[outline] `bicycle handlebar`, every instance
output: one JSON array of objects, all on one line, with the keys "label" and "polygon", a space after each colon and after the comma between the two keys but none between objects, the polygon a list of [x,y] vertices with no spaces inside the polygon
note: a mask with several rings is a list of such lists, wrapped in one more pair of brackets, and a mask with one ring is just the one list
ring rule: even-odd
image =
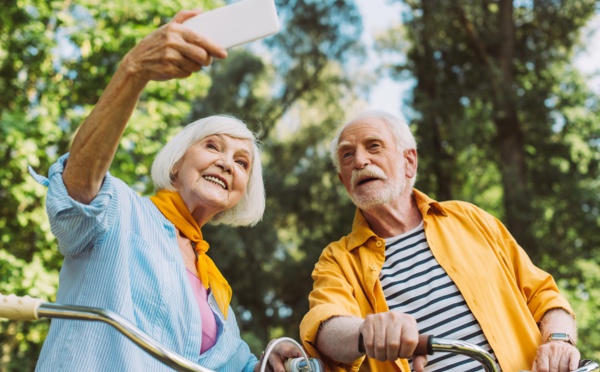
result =
[{"label": "bicycle handlebar", "polygon": [[149,336],[123,317],[111,311],[103,309],[58,304],[45,302],[28,296],[20,297],[12,294],[7,296],[0,294],[0,317],[15,320],[36,320],[40,318],[56,318],[95,321],[101,321],[112,326],[145,351],[171,368],[184,372],[214,372],[206,368],[192,362],[155,341]]},{"label": "bicycle handlebar", "polygon": [[[0,318],[15,320],[36,320],[40,318],[60,318],[103,322],[112,326],[149,354],[174,369],[185,372],[213,372],[191,361],[163,346],[154,340],[126,319],[112,311],[96,308],[65,305],[45,302],[40,299],[32,298],[28,296],[4,295],[0,294]],[[479,361],[484,367],[487,372],[499,372],[493,357],[488,352],[476,345],[458,340],[439,338],[428,335],[420,335],[414,355],[431,355],[437,351],[442,351],[465,355]],[[592,372],[600,369],[598,363],[588,360],[583,360],[579,368],[571,372]],[[320,366],[315,359],[302,358],[306,367],[312,370],[320,370]],[[361,353],[365,352],[362,334],[360,334],[358,348]],[[295,363],[285,363],[289,369],[292,364],[300,364],[299,360]]]},{"label": "bicycle handlebar", "polygon": [[431,335],[419,335],[419,341],[414,353],[414,355],[431,355],[437,351],[445,351],[468,356],[476,360],[482,364],[487,372],[498,372],[500,371],[497,366],[492,355],[480,347],[470,343],[458,340],[440,338],[436,338]]},{"label": "bicycle handlebar", "polygon": [[[46,302],[42,300],[26,296],[6,295],[0,294],[0,318],[15,320],[36,320],[40,318],[55,318],[94,321],[100,321],[108,324],[116,329],[146,352],[166,365],[178,371],[187,372],[214,372],[193,362],[158,343],[128,320],[114,312],[104,309],[59,304]],[[319,361],[313,358],[308,358],[302,349],[304,357],[291,359],[287,361],[285,366],[287,371],[302,371],[306,370],[317,371],[322,371]]]},{"label": "bicycle handlebar", "polygon": [[[421,334],[419,336],[418,343],[413,354],[414,356],[423,355],[431,355],[438,351],[445,351],[468,356],[478,361],[483,365],[487,372],[497,372],[499,371],[492,356],[483,349],[476,345],[468,343],[463,341],[450,339],[436,338],[431,335]],[[359,336],[359,352],[364,353],[365,351],[362,333]]]},{"label": "bicycle handlebar", "polygon": [[[500,372],[499,368],[496,364],[492,355],[480,347],[470,343],[459,340],[441,338],[437,338],[431,335],[419,335],[418,343],[413,355],[432,355],[437,351],[448,352],[465,355],[474,359],[481,363],[486,372]],[[570,372],[587,372],[598,371],[600,368],[599,364],[590,360],[582,360],[579,368]],[[359,352],[364,353],[365,351],[362,334],[359,334]],[[527,371],[518,371],[521,372],[529,372]]]}]

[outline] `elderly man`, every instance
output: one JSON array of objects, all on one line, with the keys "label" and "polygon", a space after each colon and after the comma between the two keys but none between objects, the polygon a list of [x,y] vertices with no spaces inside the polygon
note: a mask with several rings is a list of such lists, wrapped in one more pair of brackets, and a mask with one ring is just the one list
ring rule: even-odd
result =
[{"label": "elderly man", "polygon": [[[301,338],[310,353],[323,359],[330,370],[410,371],[483,371],[477,362],[460,355],[437,353],[428,360],[423,356],[412,357],[420,333],[467,341],[479,345],[492,354],[501,368],[507,372],[531,369],[535,371],[568,371],[577,368],[580,356],[575,344],[576,326],[570,305],[560,294],[552,277],[535,266],[503,225],[495,218],[472,204],[457,201],[437,202],[412,187],[416,177],[418,160],[415,141],[405,122],[385,112],[373,111],[360,114],[341,128],[332,146],[332,157],[340,179],[357,208],[351,233],[326,247],[313,271],[314,287],[310,295],[310,309],[300,325]],[[358,351],[359,334],[363,340],[365,352]]]}]

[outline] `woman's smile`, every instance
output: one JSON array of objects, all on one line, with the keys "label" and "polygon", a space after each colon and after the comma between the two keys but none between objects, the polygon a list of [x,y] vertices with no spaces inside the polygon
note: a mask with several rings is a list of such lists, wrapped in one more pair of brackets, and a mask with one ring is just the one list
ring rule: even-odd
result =
[{"label": "woman's smile", "polygon": [[223,179],[213,175],[204,175],[201,177],[208,181],[222,187],[222,188],[226,190],[228,189],[227,182]]}]

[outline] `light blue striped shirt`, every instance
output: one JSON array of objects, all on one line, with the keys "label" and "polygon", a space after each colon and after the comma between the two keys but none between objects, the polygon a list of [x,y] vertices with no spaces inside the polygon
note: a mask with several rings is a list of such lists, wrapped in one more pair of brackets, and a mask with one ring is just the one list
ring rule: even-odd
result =
[{"label": "light blue striped shirt", "polygon": [[[68,155],[64,155],[50,169],[48,179],[39,175],[34,175],[37,181],[49,187],[46,206],[52,230],[58,241],[59,248],[64,257],[57,296],[57,303],[104,308],[115,312],[126,318],[158,342],[185,357],[210,369],[221,371],[251,371],[258,360],[241,338],[233,310],[229,309],[228,320],[224,319],[212,295],[209,296],[209,303],[215,315],[218,327],[217,344],[200,356],[202,329],[201,318],[187,275],[176,237],[176,229],[160,212],[148,198],[140,196],[120,180],[107,174],[99,193],[89,205],[82,204],[69,197],[62,179],[62,174]],[[37,365],[36,371],[167,371],[171,369],[144,352],[124,336],[106,323],[53,319]]]}]

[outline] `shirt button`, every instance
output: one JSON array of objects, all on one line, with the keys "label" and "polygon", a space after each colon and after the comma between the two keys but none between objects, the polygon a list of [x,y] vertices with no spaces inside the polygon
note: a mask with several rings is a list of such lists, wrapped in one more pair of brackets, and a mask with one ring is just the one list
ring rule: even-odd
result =
[{"label": "shirt button", "polygon": [[377,247],[381,247],[382,243],[381,241],[377,241],[376,244]]}]

